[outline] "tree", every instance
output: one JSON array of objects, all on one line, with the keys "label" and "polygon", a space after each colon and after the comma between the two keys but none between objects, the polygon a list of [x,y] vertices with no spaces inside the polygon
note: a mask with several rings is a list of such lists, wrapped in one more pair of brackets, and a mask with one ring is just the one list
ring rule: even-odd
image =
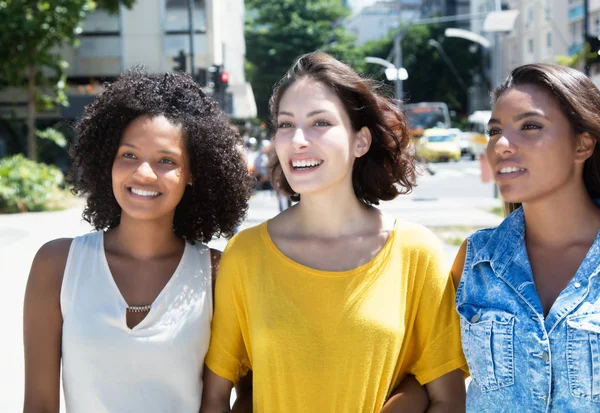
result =
[{"label": "tree", "polygon": [[[410,76],[403,83],[405,101],[412,103],[423,101],[440,101],[445,102],[453,109],[461,113],[466,113],[468,106],[468,93],[462,87],[455,75],[442,58],[439,51],[429,44],[430,39],[437,40],[462,79],[466,85],[471,85],[473,76],[481,69],[481,50],[471,54],[469,48],[473,43],[463,39],[444,37],[443,33],[447,26],[441,25],[415,25],[404,29],[402,41],[403,65]],[[361,48],[363,56],[372,56],[386,59],[393,49],[394,34],[393,30],[387,37],[364,44]],[[378,65],[361,63],[355,68],[367,75],[376,79],[385,80],[383,68]]]},{"label": "tree", "polygon": [[252,85],[256,100],[259,118],[268,119],[268,102],[275,84],[284,74],[296,58],[302,54],[318,50],[326,51],[343,60],[347,60],[357,56],[352,36],[339,24],[349,13],[339,0],[246,0],[247,16],[245,31],[246,44],[247,76]]},{"label": "tree", "polygon": [[66,104],[65,86],[66,82],[66,63],[58,53],[58,48],[67,44],[77,44],[77,36],[81,29],[81,25],[87,14],[95,8],[97,4],[113,12],[117,11],[120,3],[130,8],[136,0],[100,0],[96,2],[89,0],[0,0],[0,19],[2,26],[0,33],[0,87],[25,87],[27,92],[27,153],[29,158],[36,159],[35,118],[38,109],[51,107],[56,104]]}]

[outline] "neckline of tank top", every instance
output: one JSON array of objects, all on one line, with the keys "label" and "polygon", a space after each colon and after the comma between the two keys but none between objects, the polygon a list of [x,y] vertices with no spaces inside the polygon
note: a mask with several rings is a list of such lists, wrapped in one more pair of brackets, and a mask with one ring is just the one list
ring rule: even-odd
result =
[{"label": "neckline of tank top", "polygon": [[101,262],[104,268],[104,272],[119,302],[121,316],[120,319],[121,327],[130,333],[133,333],[140,329],[149,322],[159,306],[161,300],[166,293],[171,288],[188,259],[189,253],[191,246],[186,240],[184,250],[179,262],[169,280],[155,298],[150,305],[151,307],[145,317],[137,324],[130,328],[127,324],[126,314],[129,306],[115,281],[108,262],[104,245],[104,231],[98,231],[100,234],[98,242]]}]

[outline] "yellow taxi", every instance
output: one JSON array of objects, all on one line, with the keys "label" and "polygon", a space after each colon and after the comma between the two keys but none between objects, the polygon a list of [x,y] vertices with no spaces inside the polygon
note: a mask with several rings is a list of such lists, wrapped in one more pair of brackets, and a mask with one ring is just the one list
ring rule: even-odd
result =
[{"label": "yellow taxi", "polygon": [[427,162],[452,161],[459,161],[461,157],[461,150],[459,138],[457,134],[452,132],[447,129],[439,128],[425,129],[423,135],[419,140],[416,149],[416,158]]}]

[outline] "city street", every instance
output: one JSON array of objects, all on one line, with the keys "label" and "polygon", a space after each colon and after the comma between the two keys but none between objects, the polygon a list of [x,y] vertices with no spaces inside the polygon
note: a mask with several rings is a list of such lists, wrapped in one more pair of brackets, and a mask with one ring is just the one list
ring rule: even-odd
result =
[{"label": "city street", "polygon": [[[81,206],[64,211],[7,215],[0,215],[0,273],[5,281],[4,288],[0,290],[0,310],[3,315],[3,338],[0,344],[0,411],[9,413],[21,411],[23,392],[22,301],[29,267],[35,253],[44,242],[59,237],[71,237],[90,231],[90,226],[81,220]],[[457,163],[432,164],[435,175],[425,174],[419,178],[419,185],[412,194],[400,197],[396,200],[382,204],[380,208],[387,213],[431,227],[481,227],[497,225],[502,219],[489,212],[490,208],[501,205],[499,200],[493,198],[493,185],[480,183],[479,161],[461,161]],[[252,198],[248,216],[242,227],[255,225],[277,214],[277,200],[274,194],[262,191]],[[446,245],[447,259],[452,260],[457,249],[457,245]],[[211,241],[211,246],[222,250],[226,243],[223,238]]]}]

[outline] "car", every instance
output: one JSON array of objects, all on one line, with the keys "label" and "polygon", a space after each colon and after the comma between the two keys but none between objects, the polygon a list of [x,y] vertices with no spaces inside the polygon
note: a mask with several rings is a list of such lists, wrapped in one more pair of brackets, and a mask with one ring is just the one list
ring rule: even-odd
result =
[{"label": "car", "polygon": [[447,129],[439,128],[433,128],[431,129],[426,129],[420,139],[416,149],[417,158],[425,162],[454,161],[459,161],[461,157],[461,149],[459,143],[459,137],[454,133]]}]

